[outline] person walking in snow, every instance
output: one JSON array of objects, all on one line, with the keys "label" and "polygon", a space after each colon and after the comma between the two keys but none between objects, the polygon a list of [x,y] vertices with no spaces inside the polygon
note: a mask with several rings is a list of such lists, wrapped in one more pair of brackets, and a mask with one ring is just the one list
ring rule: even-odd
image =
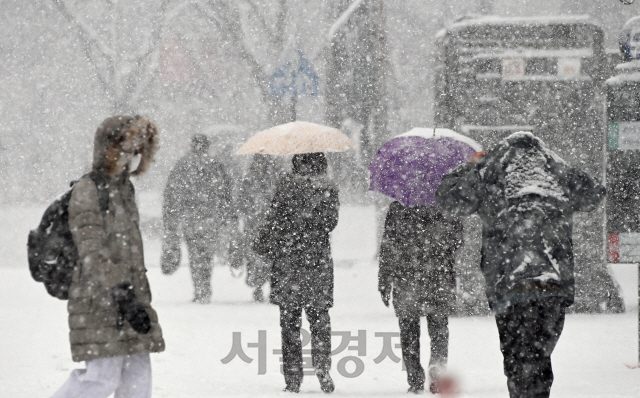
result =
[{"label": "person walking in snow", "polygon": [[68,306],[72,360],[86,362],[86,369],[73,371],[67,381],[52,397],[57,398],[80,397],[107,397],[114,393],[116,397],[151,398],[151,377],[150,352],[162,352],[165,347],[157,315],[151,306],[151,295],[143,255],[143,243],[139,228],[139,217],[130,176],[138,176],[145,172],[152,161],[157,148],[157,129],[153,122],[143,116],[112,116],[101,123],[95,134],[93,158],[93,172],[100,174],[108,194],[108,210],[103,213],[96,183],[87,175],[74,185],[68,207],[69,227],[78,251],[79,263],[70,285]]},{"label": "person walking in snow", "polygon": [[283,366],[286,386],[285,391],[298,392],[303,378],[301,337],[300,332],[302,311],[306,312],[311,331],[312,362],[322,390],[327,393],[333,392],[334,384],[329,372],[331,365],[331,328],[329,310],[333,305],[333,261],[331,255],[329,233],[337,226],[339,203],[337,186],[326,177],[327,162],[323,153],[294,154],[292,172],[286,174],[279,180],[265,220],[253,246],[258,253],[274,260],[271,276],[270,301],[280,307],[280,320],[282,343]]},{"label": "person walking in snow", "polygon": [[165,274],[171,274],[179,267],[181,256],[179,230],[187,243],[190,267],[195,291],[193,302],[203,304],[209,303],[211,298],[212,263],[216,249],[216,242],[220,228],[232,219],[231,202],[231,183],[223,165],[207,154],[211,143],[205,134],[197,134],[192,137],[190,151],[178,161],[171,171],[164,191],[163,204],[163,223],[164,229],[162,249],[161,268]]},{"label": "person walking in snow", "polygon": [[268,208],[275,191],[276,179],[282,172],[278,158],[268,155],[254,154],[247,172],[242,180],[236,206],[238,217],[238,246],[234,251],[231,264],[235,263],[235,268],[239,268],[246,261],[246,284],[253,289],[253,297],[255,301],[260,302],[264,300],[263,286],[269,282],[272,260],[264,256],[259,255],[249,249],[250,243],[256,239],[256,232],[264,220]]},{"label": "person walking in snow", "polygon": [[508,388],[511,397],[549,397],[553,376],[550,358],[563,329],[566,308],[573,303],[575,290],[572,233],[572,216],[575,211],[594,211],[605,195],[605,188],[579,169],[569,165],[530,132],[518,132],[509,136],[476,162],[462,165],[443,178],[436,193],[436,199],[443,209],[457,215],[478,214],[483,222],[482,254],[481,267],[486,283],[486,293],[490,307],[495,313]]},{"label": "person walking in snow", "polygon": [[431,354],[429,362],[429,386],[432,393],[439,393],[438,382],[439,376],[446,367],[448,356],[448,342],[449,338],[448,317],[455,311],[455,253],[462,243],[462,223],[458,217],[444,215],[437,206],[423,206],[407,207],[395,200],[390,206],[386,217],[379,257],[378,289],[384,303],[387,307],[392,296],[395,313],[399,321],[402,352],[409,386],[409,392],[420,393],[424,391],[425,373],[420,362],[420,318],[426,315],[428,331],[431,341]]}]

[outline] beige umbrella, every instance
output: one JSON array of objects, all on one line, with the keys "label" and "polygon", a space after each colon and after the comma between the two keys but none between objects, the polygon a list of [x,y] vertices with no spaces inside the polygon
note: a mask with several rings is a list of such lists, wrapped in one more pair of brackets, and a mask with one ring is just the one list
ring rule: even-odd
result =
[{"label": "beige umbrella", "polygon": [[343,152],[355,146],[355,142],[337,129],[322,125],[308,122],[297,121],[276,126],[260,132],[256,134],[244,143],[236,153],[239,154],[266,154],[283,156],[303,153],[324,152]]}]

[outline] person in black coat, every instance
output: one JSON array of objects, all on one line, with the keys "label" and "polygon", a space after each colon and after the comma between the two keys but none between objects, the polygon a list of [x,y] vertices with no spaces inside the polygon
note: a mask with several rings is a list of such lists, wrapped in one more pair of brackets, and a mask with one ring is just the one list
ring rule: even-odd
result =
[{"label": "person in black coat", "polygon": [[573,303],[575,290],[572,233],[572,216],[575,211],[594,211],[605,195],[605,189],[584,172],[567,164],[530,132],[517,132],[508,137],[476,162],[462,165],[443,178],[436,193],[436,199],[443,209],[458,215],[478,214],[483,222],[481,270],[486,280],[486,293],[490,306],[495,313],[504,361],[504,369],[511,397],[548,397],[553,380],[550,357],[563,329],[566,307]]},{"label": "person in black coat", "polygon": [[329,235],[338,223],[339,198],[337,186],[326,177],[327,161],[323,153],[293,155],[293,170],[279,180],[265,221],[258,234],[258,245],[253,245],[257,252],[272,259],[270,302],[280,306],[280,320],[285,381],[285,391],[298,392],[303,376],[301,338],[300,332],[302,311],[305,310],[311,329],[312,361],[323,392],[333,392],[334,385],[329,373],[331,362],[331,331],[329,310],[333,305],[333,261],[331,255]]},{"label": "person in black coat", "polygon": [[438,374],[446,368],[448,356],[448,316],[455,311],[455,253],[462,243],[462,224],[459,217],[445,216],[438,207],[430,206],[406,207],[395,200],[390,206],[386,217],[379,258],[379,282],[378,286],[383,302],[387,307],[392,294],[394,310],[399,321],[403,359],[407,370],[407,376],[410,392],[421,393],[424,389],[425,373],[420,363],[420,317],[426,316],[429,335],[431,340],[431,353],[429,365],[430,390],[434,393],[438,392],[437,380]]},{"label": "person in black coat", "polygon": [[195,293],[194,302],[204,304],[210,302],[211,291],[212,262],[215,252],[219,229],[233,217],[231,207],[231,182],[223,165],[208,154],[210,143],[209,138],[203,134],[197,134],[192,137],[190,152],[180,158],[171,171],[164,191],[163,204],[163,224],[164,228],[161,263],[162,271],[166,274],[171,274],[179,267],[181,256],[179,231],[181,230],[187,245],[191,270]]},{"label": "person in black coat", "polygon": [[238,215],[237,232],[237,249],[233,252],[232,263],[236,269],[246,263],[246,284],[253,289],[253,296],[255,301],[264,302],[263,286],[269,282],[273,261],[263,256],[258,255],[251,250],[243,250],[250,247],[251,242],[255,240],[258,227],[263,223],[267,210],[275,192],[277,178],[282,174],[281,165],[278,158],[268,155],[254,154],[250,165],[242,180],[236,204],[236,210]]}]

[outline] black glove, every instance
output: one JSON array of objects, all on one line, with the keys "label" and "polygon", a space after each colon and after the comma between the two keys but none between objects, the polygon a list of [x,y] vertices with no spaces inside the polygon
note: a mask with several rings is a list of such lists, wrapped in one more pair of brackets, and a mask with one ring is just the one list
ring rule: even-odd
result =
[{"label": "black glove", "polygon": [[151,329],[151,321],[145,309],[136,298],[132,285],[128,281],[115,286],[111,291],[111,295],[118,306],[118,319],[117,326],[119,330],[122,329],[125,320],[128,321],[132,328],[137,332],[143,334],[147,334]]},{"label": "black glove", "polygon": [[389,304],[391,295],[392,287],[392,283],[389,281],[384,281],[380,280],[379,283],[378,289],[381,295],[382,300],[385,306],[389,308]]},{"label": "black glove", "polygon": [[164,275],[171,275],[179,268],[181,260],[181,250],[179,238],[175,234],[175,236],[167,234],[164,238],[162,246],[161,269]]}]

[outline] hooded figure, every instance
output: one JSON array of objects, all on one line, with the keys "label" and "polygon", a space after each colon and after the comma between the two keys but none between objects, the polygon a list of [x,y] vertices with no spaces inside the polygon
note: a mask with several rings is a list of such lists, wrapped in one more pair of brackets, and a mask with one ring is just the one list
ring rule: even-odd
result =
[{"label": "hooded figure", "polygon": [[161,266],[164,274],[170,274],[176,271],[179,266],[181,258],[180,239],[180,228],[187,245],[191,272],[194,285],[194,302],[205,304],[210,302],[211,294],[212,261],[215,253],[219,230],[231,217],[231,183],[223,165],[208,154],[210,143],[209,138],[203,134],[197,134],[192,137],[190,152],[180,158],[171,171],[164,191],[163,210],[163,224],[164,228]]},{"label": "hooded figure", "polygon": [[337,186],[326,177],[327,161],[323,153],[294,154],[292,172],[285,175],[278,183],[264,223],[261,229],[271,238],[264,253],[274,261],[271,276],[271,286],[270,301],[280,306],[280,323],[282,330],[282,345],[286,391],[298,392],[303,375],[301,339],[300,331],[302,311],[306,312],[311,327],[312,361],[323,391],[332,393],[334,385],[329,373],[331,362],[331,328],[328,310],[333,306],[333,266],[329,236],[338,221],[339,200]]},{"label": "hooded figure", "polygon": [[74,185],[69,204],[69,226],[78,250],[80,264],[70,286],[68,306],[71,349],[73,361],[86,361],[87,370],[74,370],[68,381],[53,397],[86,396],[107,396],[114,392],[119,396],[149,397],[151,389],[151,373],[149,352],[162,352],[165,347],[157,315],[151,305],[151,294],[144,263],[142,239],[139,228],[139,217],[130,176],[142,174],[150,166],[157,148],[157,129],[153,122],[141,116],[121,116],[108,117],[97,129],[94,142],[93,172],[99,174],[109,195],[107,211],[103,212],[99,203],[99,195],[96,183],[88,176],[82,178]]},{"label": "hooded figure", "polygon": [[477,162],[461,165],[443,178],[436,193],[436,199],[443,209],[459,215],[478,214],[482,220],[483,228],[481,269],[486,282],[486,293],[490,306],[495,313],[504,359],[504,369],[511,397],[548,397],[553,379],[550,356],[558,340],[563,327],[566,307],[573,303],[575,290],[572,233],[572,216],[575,211],[593,211],[605,196],[605,189],[584,172],[567,164],[530,132],[517,132],[506,138]]},{"label": "hooded figure", "polygon": [[426,316],[431,345],[431,354],[429,364],[430,392],[435,393],[439,391],[438,380],[439,374],[445,370],[448,358],[448,316],[454,313],[456,284],[454,267],[456,250],[462,245],[462,223],[459,217],[445,215],[436,206],[424,206],[406,207],[395,200],[390,206],[386,217],[379,258],[379,289],[384,303],[387,307],[393,292],[393,306],[399,322],[403,358],[407,371],[407,377],[411,392],[419,393],[424,391],[425,373],[420,362],[420,317]]}]

